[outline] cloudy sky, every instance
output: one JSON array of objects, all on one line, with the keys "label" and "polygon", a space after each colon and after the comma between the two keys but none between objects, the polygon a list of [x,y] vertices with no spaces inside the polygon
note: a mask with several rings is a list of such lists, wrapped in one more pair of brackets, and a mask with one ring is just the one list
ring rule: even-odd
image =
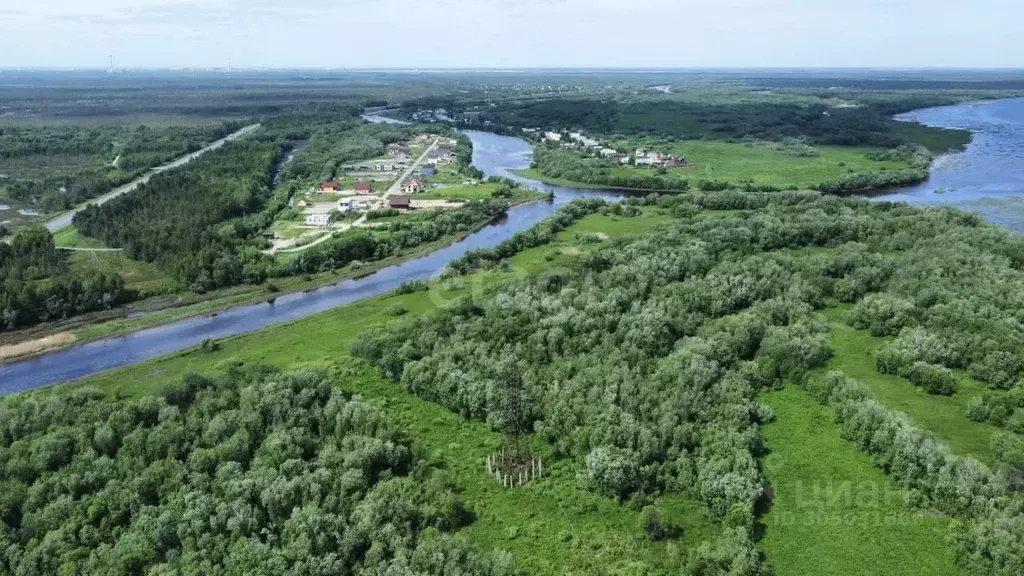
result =
[{"label": "cloudy sky", "polygon": [[1018,0],[569,0],[0,0],[0,67],[105,67],[111,54],[119,67],[534,67],[561,66],[692,67],[759,66],[1024,67],[1024,2]]}]

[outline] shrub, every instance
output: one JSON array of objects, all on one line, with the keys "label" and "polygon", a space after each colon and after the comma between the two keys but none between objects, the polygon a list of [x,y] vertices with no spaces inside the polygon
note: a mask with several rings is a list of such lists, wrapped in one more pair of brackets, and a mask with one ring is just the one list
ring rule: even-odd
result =
[{"label": "shrub", "polygon": [[597,447],[590,452],[586,458],[587,475],[593,488],[599,493],[622,500],[638,487],[638,472],[635,462],[622,450],[612,447]]},{"label": "shrub", "polygon": [[977,422],[986,422],[989,417],[989,410],[982,397],[973,397],[968,405],[967,416],[970,420]]},{"label": "shrub", "polygon": [[886,294],[869,294],[854,306],[846,316],[846,324],[858,329],[869,329],[873,337],[896,335],[904,328],[912,324],[915,318],[916,308],[915,304],[909,300]]},{"label": "shrub", "polygon": [[930,394],[950,396],[956,391],[956,384],[952,373],[949,369],[919,361],[917,361],[900,371],[900,375],[906,378],[914,384],[923,388]]}]

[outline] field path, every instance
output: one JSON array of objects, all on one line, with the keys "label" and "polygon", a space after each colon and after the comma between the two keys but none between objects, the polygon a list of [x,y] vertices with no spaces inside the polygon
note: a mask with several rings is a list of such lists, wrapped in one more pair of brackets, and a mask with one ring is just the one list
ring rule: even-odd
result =
[{"label": "field path", "polygon": [[257,129],[261,125],[257,123],[245,127],[221,139],[216,141],[201,149],[181,157],[171,162],[152,169],[141,177],[110,192],[83,204],[50,220],[45,223],[46,228],[52,233],[71,225],[74,215],[90,205],[100,205],[114,198],[134,190],[148,181],[154,175],[184,165],[209,151],[219,148],[225,144]]}]

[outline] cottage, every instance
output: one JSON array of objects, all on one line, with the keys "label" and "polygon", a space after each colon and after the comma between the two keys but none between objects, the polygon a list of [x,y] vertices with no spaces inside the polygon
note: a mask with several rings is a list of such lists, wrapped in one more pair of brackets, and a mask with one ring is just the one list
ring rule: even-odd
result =
[{"label": "cottage", "polygon": [[356,194],[372,194],[373,192],[372,184],[367,182],[356,182],[353,188]]},{"label": "cottage", "polygon": [[330,226],[332,219],[330,214],[308,214],[305,218],[305,222],[307,226],[324,227]]},{"label": "cottage", "polygon": [[395,209],[402,209],[407,210],[411,208],[411,204],[410,199],[406,196],[394,196],[389,199],[389,204],[390,208]]},{"label": "cottage", "polygon": [[337,181],[331,180],[327,180],[322,183],[319,189],[321,193],[334,193],[339,189],[339,185]]},{"label": "cottage", "polygon": [[422,181],[418,178],[412,178],[403,185],[402,190],[407,193],[414,193],[418,192],[422,190]]}]

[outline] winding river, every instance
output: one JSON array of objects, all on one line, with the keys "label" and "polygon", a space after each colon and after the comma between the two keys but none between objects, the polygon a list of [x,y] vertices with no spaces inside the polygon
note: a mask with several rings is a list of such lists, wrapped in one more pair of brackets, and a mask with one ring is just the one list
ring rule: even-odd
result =
[{"label": "winding river", "polygon": [[[446,263],[471,249],[492,246],[519,231],[529,228],[566,202],[586,195],[620,199],[620,192],[604,190],[581,190],[549,185],[515,175],[508,170],[528,166],[531,147],[522,139],[472,131],[466,133],[474,143],[474,164],[486,174],[505,176],[553,194],[553,201],[526,204],[511,209],[505,219],[485,227],[454,244],[415,259],[382,269],[363,279],[348,280],[310,292],[280,296],[273,304],[240,306],[214,316],[192,318],[122,336],[97,341],[20,362],[0,365],[0,396],[71,379],[138,362],[197,345],[205,338],[222,338],[305,317],[353,301],[387,292],[406,281],[427,279],[440,273]],[[932,125],[972,129],[976,136],[966,150],[938,158],[931,179],[918,186],[899,190],[877,198],[923,204],[949,204],[983,213],[989,219],[1016,230],[1024,230],[1024,98],[920,110],[903,117]],[[366,118],[372,121],[395,121],[378,115]]]},{"label": "winding river", "polygon": [[135,363],[197,345],[207,338],[222,338],[305,317],[337,306],[392,290],[403,282],[428,279],[440,273],[447,262],[471,249],[493,246],[516,232],[527,229],[546,217],[559,206],[575,198],[587,196],[600,196],[614,199],[622,197],[620,192],[596,190],[580,190],[544,184],[517,176],[508,170],[528,167],[531,147],[521,139],[481,132],[467,132],[474,145],[474,164],[486,174],[509,177],[554,194],[552,201],[525,204],[510,209],[506,217],[469,235],[465,239],[422,257],[384,268],[366,278],[347,280],[310,292],[282,295],[274,302],[236,307],[214,316],[195,317],[117,337],[104,339],[19,362],[0,365],[0,395],[22,391]]}]

